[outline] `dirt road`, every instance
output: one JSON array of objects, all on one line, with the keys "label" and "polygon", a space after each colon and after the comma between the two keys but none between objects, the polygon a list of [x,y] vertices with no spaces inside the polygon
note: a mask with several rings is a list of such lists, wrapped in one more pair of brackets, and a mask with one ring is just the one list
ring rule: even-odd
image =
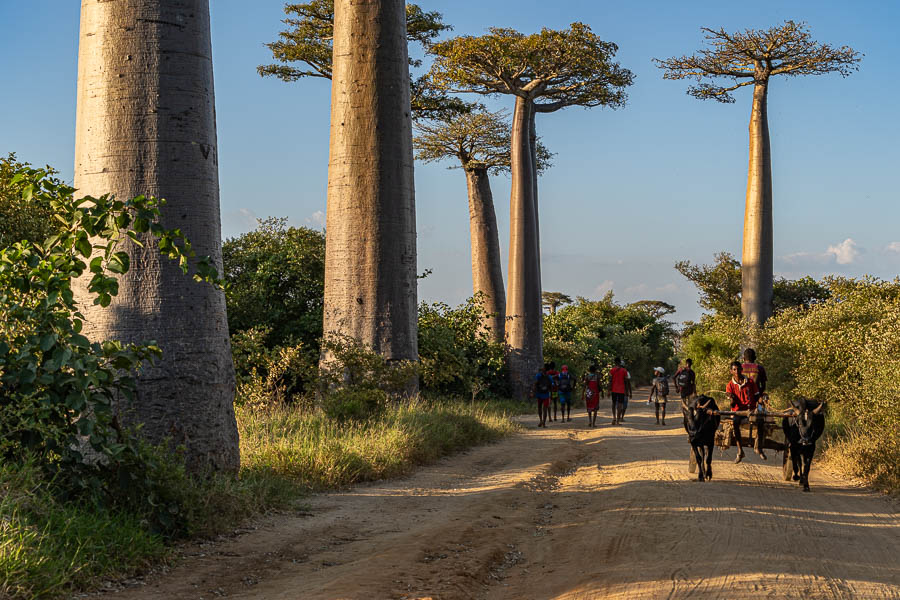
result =
[{"label": "dirt road", "polygon": [[621,598],[900,598],[900,507],[896,502],[825,474],[814,462],[810,494],[780,479],[780,454],[764,462],[752,455],[742,465],[733,465],[734,450],[713,459],[714,481],[700,484],[687,471],[688,449],[679,417],[658,428],[647,404],[633,401],[623,426],[611,427],[607,417],[597,429],[588,429],[582,412],[570,423],[552,423],[548,429],[534,429],[535,419],[525,421],[528,430],[501,443],[479,448],[423,469],[407,479],[359,487],[349,492],[313,497],[309,516],[271,518],[253,531],[224,542],[199,547],[171,573],[146,579],[141,585],[106,597],[119,600],[217,598],[263,599],[410,598],[470,599]]}]

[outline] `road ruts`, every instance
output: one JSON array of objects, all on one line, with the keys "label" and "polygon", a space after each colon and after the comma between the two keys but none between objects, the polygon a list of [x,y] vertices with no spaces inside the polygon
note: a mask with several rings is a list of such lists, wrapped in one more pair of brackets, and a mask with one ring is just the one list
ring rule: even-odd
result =
[{"label": "road ruts", "polygon": [[524,419],[526,431],[500,443],[471,450],[423,469],[407,479],[356,487],[352,491],[315,496],[305,517],[281,516],[261,522],[257,529],[220,543],[186,550],[191,555],[169,573],[150,577],[108,598],[133,600],[154,598],[329,599],[588,599],[727,598],[900,599],[900,514],[897,502],[827,474],[814,462],[811,478],[812,493],[804,494],[796,484],[781,481],[781,456],[771,455],[767,463],[750,454],[743,464],[733,465],[734,451],[713,457],[714,480],[700,484],[687,472],[688,448],[678,415],[671,415],[669,425],[658,428],[650,408],[633,400],[623,425],[588,428],[581,412],[571,423],[552,422],[547,429],[537,429],[531,416]]}]

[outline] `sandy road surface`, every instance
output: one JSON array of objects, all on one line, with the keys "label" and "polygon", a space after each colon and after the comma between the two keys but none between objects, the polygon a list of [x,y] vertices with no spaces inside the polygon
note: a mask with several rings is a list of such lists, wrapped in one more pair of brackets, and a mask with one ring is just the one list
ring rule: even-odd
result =
[{"label": "sandy road surface", "polygon": [[633,402],[623,426],[611,427],[607,417],[597,429],[588,429],[582,412],[570,423],[553,423],[548,429],[534,429],[535,419],[527,420],[528,430],[501,443],[451,457],[404,480],[361,486],[349,492],[313,497],[309,516],[271,518],[252,531],[227,541],[198,548],[169,574],[149,578],[140,586],[104,596],[118,600],[228,598],[254,599],[417,598],[464,599],[624,598],[900,598],[900,507],[896,502],[823,473],[814,462],[810,493],[805,494],[794,484],[780,481],[780,454],[765,463],[754,456],[734,466],[734,450],[713,459],[714,481],[700,484],[687,471],[688,448],[679,419],[671,418],[667,427],[657,427],[647,404]]}]

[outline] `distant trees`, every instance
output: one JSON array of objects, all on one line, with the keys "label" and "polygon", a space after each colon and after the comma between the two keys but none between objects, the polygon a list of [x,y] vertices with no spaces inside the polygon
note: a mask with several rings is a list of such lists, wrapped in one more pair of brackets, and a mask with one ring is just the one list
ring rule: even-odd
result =
[{"label": "distant trees", "polygon": [[572,303],[573,301],[571,297],[561,292],[550,292],[544,291],[542,294],[542,303],[544,307],[548,309],[550,314],[556,314],[558,308],[563,305]]},{"label": "distant trees", "polygon": [[[738,33],[702,28],[710,47],[695,54],[654,61],[664,72],[664,79],[694,79],[699,83],[689,88],[688,93],[697,98],[729,103],[735,102],[730,92],[742,87],[753,85],[752,109],[749,128],[750,146],[745,212],[742,260],[741,310],[744,318],[753,323],[761,324],[771,315],[773,304],[773,243],[771,158],[767,114],[767,95],[769,80],[775,76],[819,75],[834,72],[846,77],[856,70],[862,55],[846,45],[838,48],[812,40],[804,22],[786,21],[783,25],[764,30],[748,29]],[[716,85],[705,80],[720,78],[730,81],[724,85]]]},{"label": "distant trees", "polygon": [[539,33],[526,35],[512,29],[492,28],[489,34],[477,37],[462,36],[432,45],[428,51],[436,57],[429,75],[437,87],[446,91],[512,95],[515,99],[511,137],[511,162],[512,184],[510,208],[509,280],[507,294],[507,339],[511,347],[510,370],[516,396],[524,395],[528,376],[535,371],[542,358],[542,321],[538,219],[535,195],[535,153],[532,146],[532,119],[539,100],[548,111],[573,105],[618,107],[624,105],[626,97],[623,89],[632,83],[633,75],[613,61],[618,46],[594,35],[588,26],[574,22],[569,29],[560,31],[544,29]]},{"label": "distant trees", "polygon": [[[741,283],[742,275],[741,264],[729,252],[721,252],[714,255],[715,262],[711,265],[695,265],[687,261],[680,261],[675,264],[675,268],[698,288],[700,295],[699,303],[701,307],[715,314],[727,317],[739,317],[742,313]],[[828,299],[831,294],[828,286],[809,277],[796,280],[780,278],[774,281],[773,290],[773,305],[775,313],[791,308],[807,308]]]},{"label": "distant trees", "polygon": [[[53,218],[52,208],[44,195],[34,193],[33,184],[21,176],[22,171],[31,165],[18,161],[14,152],[5,157],[0,157],[0,250],[20,241],[42,242],[54,232],[60,224]],[[60,185],[63,183],[56,178],[57,171],[47,166],[48,176],[40,181],[41,185]]]},{"label": "distant trees", "polygon": [[[257,66],[257,71],[262,77],[273,76],[289,83],[307,77],[317,77],[331,80],[333,71],[333,55],[335,0],[313,0],[308,3],[286,4],[284,10],[288,17],[283,22],[290,28],[281,32],[277,41],[266,44],[277,63]],[[453,28],[444,23],[441,13],[424,11],[417,4],[406,4],[406,40],[427,47],[439,34]],[[448,108],[457,111],[464,111],[466,107],[460,100],[443,95],[426,83],[424,78],[410,77],[412,110],[419,116],[433,116]],[[421,67],[421,60],[408,59],[411,67]],[[302,66],[294,66],[297,62]]]},{"label": "distant trees", "polygon": [[328,175],[323,332],[327,335],[337,334],[356,339],[389,360],[415,360],[417,356],[417,331],[416,231],[406,13],[403,0],[336,0],[334,13],[330,150]]},{"label": "distant trees", "polygon": [[[414,143],[417,151],[416,158],[425,162],[439,161],[449,158],[455,159],[457,168],[462,168],[466,174],[469,202],[473,290],[475,297],[483,299],[486,319],[485,326],[491,330],[493,339],[498,343],[504,340],[506,298],[503,279],[499,237],[489,175],[510,171],[510,128],[505,111],[492,112],[478,108],[468,113],[444,112],[433,119],[417,122]],[[538,143],[538,167],[542,170],[548,167],[551,155],[544,146]]]}]

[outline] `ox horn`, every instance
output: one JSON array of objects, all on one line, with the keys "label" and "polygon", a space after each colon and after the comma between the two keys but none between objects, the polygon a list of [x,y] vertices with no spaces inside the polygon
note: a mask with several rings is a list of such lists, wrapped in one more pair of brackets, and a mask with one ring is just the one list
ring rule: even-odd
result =
[{"label": "ox horn", "polygon": [[812,412],[814,413],[812,414],[819,414],[822,410],[826,402],[822,401],[819,404],[819,406],[815,408]]}]

